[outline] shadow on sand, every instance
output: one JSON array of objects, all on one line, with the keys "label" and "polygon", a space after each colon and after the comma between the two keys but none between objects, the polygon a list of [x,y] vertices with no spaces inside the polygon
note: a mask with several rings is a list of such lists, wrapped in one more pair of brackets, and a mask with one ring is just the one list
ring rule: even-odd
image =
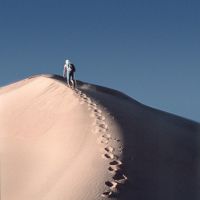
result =
[{"label": "shadow on sand", "polygon": [[[124,94],[115,90],[110,89],[99,86],[92,85],[77,81],[79,88],[86,94],[95,99],[109,111],[115,118],[116,122],[121,128],[121,133],[124,141],[123,158],[124,168],[125,172],[128,177],[128,181],[126,185],[120,193],[117,198],[123,200],[127,199],[146,200],[200,200],[200,124],[184,118],[146,106],[136,101]],[[49,76],[49,77],[64,83],[65,79],[57,75]]]}]

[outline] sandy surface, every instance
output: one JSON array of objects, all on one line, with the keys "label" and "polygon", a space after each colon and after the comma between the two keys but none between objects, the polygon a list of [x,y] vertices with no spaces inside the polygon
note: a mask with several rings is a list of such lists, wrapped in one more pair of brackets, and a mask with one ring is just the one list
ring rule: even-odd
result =
[{"label": "sandy surface", "polygon": [[128,200],[132,199],[141,200],[196,200],[200,198],[200,124],[171,114],[148,107],[115,90],[80,82],[78,82],[78,90],[72,90],[65,85],[61,77],[54,75],[50,76],[37,76],[23,80],[0,89],[0,128],[1,178],[1,200],[90,200],[111,199]]}]

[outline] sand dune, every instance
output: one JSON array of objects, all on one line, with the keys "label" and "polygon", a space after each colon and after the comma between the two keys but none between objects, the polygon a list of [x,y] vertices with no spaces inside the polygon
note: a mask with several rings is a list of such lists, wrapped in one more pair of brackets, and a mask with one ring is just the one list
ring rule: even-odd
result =
[{"label": "sand dune", "polygon": [[1,200],[95,200],[105,199],[128,200],[132,199],[141,200],[196,200],[200,198],[200,124],[171,114],[148,107],[118,91],[78,81],[78,90],[72,90],[66,86],[62,77],[54,75],[42,75],[29,78],[7,86],[0,88],[0,118],[1,182]]}]

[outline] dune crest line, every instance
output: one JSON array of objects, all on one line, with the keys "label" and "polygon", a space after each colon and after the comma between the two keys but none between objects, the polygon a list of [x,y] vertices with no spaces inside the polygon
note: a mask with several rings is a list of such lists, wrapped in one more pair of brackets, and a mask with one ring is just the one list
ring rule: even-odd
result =
[{"label": "dune crest line", "polygon": [[[104,152],[101,156],[101,157],[109,162],[108,172],[112,174],[112,176],[111,180],[109,180],[105,181],[105,185],[107,189],[101,194],[101,197],[106,198],[108,198],[119,193],[120,185],[125,183],[126,182],[128,178],[124,175],[121,168],[123,164],[119,159],[119,155],[115,155],[115,148],[111,146],[108,145],[110,141],[115,139],[112,139],[112,134],[108,133],[109,127],[107,123],[106,122],[106,118],[103,114],[103,110],[99,109],[97,105],[93,100],[80,90],[76,88],[75,90],[74,90],[78,97],[81,105],[86,103],[91,114],[90,116],[94,118],[93,127],[92,133],[98,135],[97,139],[97,143],[103,145]],[[120,140],[117,141],[120,142]]]}]

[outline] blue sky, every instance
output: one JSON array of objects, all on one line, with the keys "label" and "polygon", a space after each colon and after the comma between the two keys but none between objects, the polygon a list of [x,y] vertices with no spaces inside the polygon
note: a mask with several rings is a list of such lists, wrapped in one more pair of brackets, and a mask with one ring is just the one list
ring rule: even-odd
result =
[{"label": "blue sky", "polygon": [[199,90],[200,78],[200,0],[100,0],[30,0],[0,0],[0,86],[22,79],[33,74],[44,73],[50,73],[61,74],[64,61],[67,58],[71,59],[77,67],[76,79],[113,88],[122,91],[137,100],[147,105],[200,122],[200,94]]}]

